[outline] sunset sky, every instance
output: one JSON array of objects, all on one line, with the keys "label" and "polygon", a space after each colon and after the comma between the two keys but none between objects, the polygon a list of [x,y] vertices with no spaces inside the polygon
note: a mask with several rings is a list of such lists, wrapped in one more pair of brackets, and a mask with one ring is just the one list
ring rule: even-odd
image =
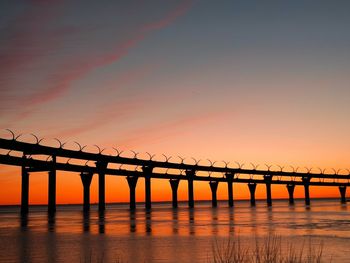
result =
[{"label": "sunset sky", "polygon": [[[133,156],[129,150],[155,153],[160,160],[162,153],[173,156],[173,160],[180,160],[175,156],[191,157],[220,161],[241,162],[250,167],[249,163],[293,166],[343,169],[350,168],[350,121],[350,2],[346,0],[240,1],[104,1],[23,0],[0,2],[0,126],[2,138],[11,138],[6,128],[25,134],[20,140],[33,142],[32,132],[45,139],[42,144],[57,145],[53,138],[59,138],[68,142],[65,147],[75,149],[74,140],[88,146],[86,150],[97,152],[94,143],[107,148],[115,147],[127,151],[122,155]],[[20,169],[7,166],[0,166],[0,204],[16,204],[20,202]],[[82,201],[82,186],[78,175],[59,173],[57,181],[57,199],[59,203],[76,203]],[[128,201],[128,190],[125,178],[107,177],[106,202]],[[30,203],[47,203],[47,174],[32,174],[30,181]],[[157,200],[171,200],[170,184],[166,181],[156,180],[152,186],[152,199]],[[338,188],[311,188],[311,197],[338,196]],[[210,199],[208,183],[195,183],[195,199]],[[235,198],[248,198],[248,188],[244,185],[235,185]],[[273,186],[273,197],[287,197],[287,192],[284,186]],[[187,200],[186,182],[180,182],[179,199]],[[91,202],[97,202],[97,178],[93,178]],[[143,179],[139,179],[136,200],[143,201]],[[218,199],[226,199],[226,187],[223,183],[218,190]],[[257,197],[265,197],[264,186],[257,186]],[[296,188],[296,197],[303,197],[303,189]]]}]

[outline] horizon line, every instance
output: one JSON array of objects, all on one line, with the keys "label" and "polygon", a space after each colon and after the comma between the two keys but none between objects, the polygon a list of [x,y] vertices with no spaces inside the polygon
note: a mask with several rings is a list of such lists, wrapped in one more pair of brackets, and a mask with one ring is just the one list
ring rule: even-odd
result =
[{"label": "horizon line", "polygon": [[[337,200],[340,198],[336,197],[315,197],[311,199],[314,200]],[[83,203],[60,203],[55,205],[59,206],[70,206],[83,205]],[[129,204],[129,200],[124,202],[106,202],[106,205],[118,205]],[[16,206],[20,207],[22,205],[20,204],[0,204],[0,207],[12,206]],[[171,203],[172,201],[170,200],[168,201],[152,201],[152,204]],[[287,200],[287,202],[289,198],[285,198],[278,198],[272,199],[275,201],[283,201]],[[195,200],[195,202],[209,202],[213,201],[211,199],[205,200],[201,199],[203,200]],[[246,201],[250,202],[250,199],[236,199],[235,202],[239,202]],[[47,206],[49,205],[42,203],[44,204],[32,204],[29,206]],[[178,200],[179,203],[186,203],[189,201],[187,200]],[[229,200],[225,199],[221,199],[216,201],[220,202],[226,202]],[[302,197],[297,197],[299,198],[294,198],[294,200],[304,200],[304,198]],[[138,201],[140,202],[136,202],[136,204],[145,204],[145,201]],[[266,199],[256,199],[256,201],[266,201]],[[98,205],[98,202],[93,202],[95,203],[90,203],[90,205]]]}]

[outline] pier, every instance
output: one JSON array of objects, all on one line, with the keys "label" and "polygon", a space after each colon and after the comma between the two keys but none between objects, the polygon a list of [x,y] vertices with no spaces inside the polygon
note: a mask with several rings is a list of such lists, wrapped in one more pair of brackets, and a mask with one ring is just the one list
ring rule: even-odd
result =
[{"label": "pier", "polygon": [[[192,164],[182,162],[170,162],[169,158],[165,156],[165,160],[154,160],[152,156],[148,159],[138,158],[136,152],[134,157],[122,157],[119,152],[114,156],[103,154],[99,148],[99,153],[86,152],[78,143],[79,149],[75,150],[63,148],[63,143],[57,147],[41,145],[39,140],[35,143],[31,143],[19,141],[13,136],[12,140],[0,138],[0,150],[5,153],[0,154],[0,164],[21,167],[21,213],[26,214],[29,210],[29,191],[31,175],[36,172],[48,172],[48,212],[53,214],[56,210],[56,171],[63,171],[70,172],[72,176],[77,175],[81,177],[83,196],[83,211],[90,211],[90,186],[93,176],[98,176],[98,211],[105,211],[105,176],[121,176],[126,178],[129,188],[130,197],[129,202],[131,211],[136,209],[136,201],[135,192],[138,180],[142,178],[145,182],[145,208],[149,211],[152,207],[152,179],[164,179],[170,181],[169,189],[172,193],[172,207],[177,208],[178,204],[177,195],[178,185],[182,181],[188,184],[188,206],[192,209],[195,205],[194,187],[196,181],[208,181],[208,189],[211,193],[213,207],[218,206],[217,197],[218,184],[222,183],[227,184],[228,190],[227,202],[229,207],[234,207],[233,184],[246,184],[250,194],[250,204],[254,207],[256,203],[255,194],[256,188],[258,184],[264,185],[266,190],[266,202],[268,206],[272,206],[273,200],[272,185],[285,185],[288,192],[290,206],[294,204],[294,190],[296,186],[303,186],[305,195],[305,205],[311,205],[310,186],[331,186],[339,188],[340,202],[346,204],[346,190],[350,183],[350,175],[339,174],[338,172],[330,173],[325,173],[325,171],[313,172],[309,168],[306,172],[290,171],[285,171],[281,168],[273,171],[269,165],[266,169],[245,169],[241,165],[237,168],[230,168],[227,163],[220,166],[213,163],[206,165],[200,165],[198,161]],[[111,168],[111,164],[118,164],[119,168]],[[74,164],[69,162],[72,159],[76,160]],[[171,169],[171,173],[167,172]]]}]

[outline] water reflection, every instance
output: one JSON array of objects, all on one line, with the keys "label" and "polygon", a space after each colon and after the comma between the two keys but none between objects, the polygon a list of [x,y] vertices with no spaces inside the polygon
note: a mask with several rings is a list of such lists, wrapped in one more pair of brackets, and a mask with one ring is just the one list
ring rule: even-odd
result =
[{"label": "water reflection", "polygon": [[136,227],[136,214],[134,210],[130,210],[129,217],[130,221],[129,219],[130,223],[130,232],[136,232],[137,228]]},{"label": "water reflection", "polygon": [[106,233],[105,232],[105,211],[99,211],[98,214],[98,230],[100,234]]},{"label": "water reflection", "polygon": [[189,226],[189,234],[191,235],[195,235],[196,231],[195,233],[195,226],[194,222],[195,218],[195,209],[193,208],[189,208],[188,210]]},{"label": "water reflection", "polygon": [[272,206],[268,206],[267,209],[267,220],[266,222],[268,234],[271,235],[275,234],[275,229],[277,228],[275,228],[273,223],[271,222],[274,222],[274,217],[273,212],[274,214],[273,208]]},{"label": "water reflection", "polygon": [[[31,238],[29,234],[24,234],[26,235],[21,235],[19,244],[18,248],[19,250],[17,255],[19,255],[19,259],[18,262],[30,262],[30,242]],[[4,250],[2,253],[5,252]]]},{"label": "water reflection", "polygon": [[346,211],[347,209],[347,205],[348,204],[344,203],[339,204],[341,205],[341,210]]},{"label": "water reflection", "polygon": [[305,222],[308,227],[306,233],[307,231],[307,235],[311,235],[313,234],[313,230],[314,226],[312,216],[311,210],[312,210],[310,205],[306,205],[305,208]]},{"label": "water reflection", "polygon": [[152,231],[152,217],[151,210],[146,210],[145,213],[145,230],[147,234],[150,234]]},{"label": "water reflection", "polygon": [[97,207],[89,212],[85,213],[74,207],[60,207],[54,216],[33,208],[32,212],[26,215],[21,215],[14,212],[0,212],[0,262],[83,262],[92,254],[93,258],[104,257],[104,262],[116,262],[116,254],[123,255],[122,262],[168,262],[175,258],[180,262],[205,262],[208,258],[206,252],[211,250],[213,237],[220,238],[235,234],[246,240],[255,236],[261,236],[273,233],[281,235],[285,238],[300,238],[306,235],[317,235],[321,238],[327,238],[327,245],[340,246],[343,254],[350,253],[350,222],[345,219],[350,217],[350,212],[347,207],[336,202],[332,203],[319,202],[315,200],[309,209],[301,202],[289,207],[288,202],[274,202],[273,207],[267,207],[262,203],[258,202],[256,207],[250,207],[248,202],[235,204],[234,208],[220,206],[212,208],[210,202],[199,205],[192,209],[185,207],[173,209],[163,204],[155,205],[151,212],[141,209],[130,211],[124,207],[116,206],[105,212],[97,212]]},{"label": "water reflection", "polygon": [[89,232],[90,230],[90,211],[84,211],[82,212],[83,218],[83,232]]},{"label": "water reflection", "polygon": [[228,221],[229,222],[228,225],[229,229],[228,230],[229,233],[234,233],[235,231],[235,223],[234,216],[235,212],[234,214],[234,209],[231,207],[229,207],[228,210],[228,218],[229,216]]},{"label": "water reflection", "polygon": [[28,226],[29,219],[28,218],[28,214],[21,214],[20,217],[20,226],[22,231],[26,231]]},{"label": "water reflection", "polygon": [[46,246],[45,246],[47,262],[55,262],[58,257],[57,254],[57,241],[54,231],[55,233],[55,215],[50,215],[49,218],[49,222],[54,222],[51,224],[52,223],[47,224],[50,226],[48,232],[49,232],[47,236],[46,234]]},{"label": "water reflection", "polygon": [[179,230],[178,214],[178,209],[174,208],[173,210],[172,208],[172,217],[173,227],[172,225],[173,231],[172,230],[173,234],[178,234]]},{"label": "water reflection", "polygon": [[53,232],[55,231],[55,227],[56,217],[55,213],[48,213],[47,215],[47,219],[48,225],[47,223],[48,228],[48,232]]},{"label": "water reflection", "polygon": [[219,223],[218,218],[218,209],[215,207],[214,206],[211,210],[212,226],[212,234],[216,235],[218,232]]},{"label": "water reflection", "polygon": [[249,223],[249,227],[250,233],[257,237],[258,233],[258,229],[257,212],[257,207],[255,206],[251,206],[250,209],[250,213],[248,213],[248,217],[247,220]]}]

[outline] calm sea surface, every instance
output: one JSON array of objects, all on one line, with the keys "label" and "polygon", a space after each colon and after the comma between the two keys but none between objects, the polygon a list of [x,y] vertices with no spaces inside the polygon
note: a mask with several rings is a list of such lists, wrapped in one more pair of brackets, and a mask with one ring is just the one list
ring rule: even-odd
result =
[{"label": "calm sea surface", "polygon": [[0,262],[115,262],[119,259],[124,262],[207,262],[211,256],[213,243],[239,236],[242,244],[253,246],[257,240],[263,240],[264,236],[271,234],[276,234],[280,236],[283,242],[290,242],[299,245],[306,241],[317,247],[323,242],[323,252],[328,263],[331,257],[333,262],[350,262],[350,205],[341,205],[338,200],[312,200],[312,205],[308,209],[301,200],[296,200],[295,206],[289,206],[287,200],[274,201],[272,208],[267,207],[264,201],[258,201],[256,208],[251,208],[247,201],[236,201],[234,209],[228,208],[226,202],[219,202],[219,208],[210,208],[210,202],[197,202],[195,209],[188,209],[185,203],[180,203],[179,209],[172,209],[170,203],[154,203],[151,212],[146,212],[141,204],[135,212],[129,212],[127,204],[115,204],[107,205],[106,212],[100,215],[97,211],[97,207],[93,205],[89,214],[83,215],[81,206],[58,206],[55,217],[48,217],[45,206],[32,206],[29,214],[25,219],[19,215],[19,207],[0,207]]}]

